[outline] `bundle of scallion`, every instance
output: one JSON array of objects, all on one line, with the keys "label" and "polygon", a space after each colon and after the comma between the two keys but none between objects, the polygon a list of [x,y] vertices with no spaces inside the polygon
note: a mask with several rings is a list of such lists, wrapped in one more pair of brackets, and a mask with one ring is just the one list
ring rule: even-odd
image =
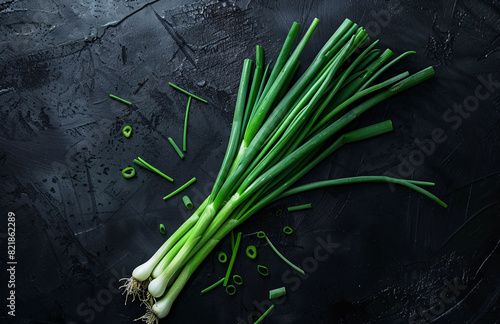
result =
[{"label": "bundle of scallion", "polygon": [[330,180],[290,189],[294,183],[321,161],[345,144],[370,138],[392,131],[391,120],[343,133],[343,128],[357,117],[378,103],[432,77],[434,73],[432,66],[412,75],[406,72],[382,81],[377,81],[382,74],[411,51],[389,61],[393,53],[389,49],[382,52],[374,47],[377,41],[363,49],[369,39],[365,30],[349,20],[345,20],[319,52],[305,72],[292,84],[299,65],[299,57],[319,22],[316,18],[293,51],[292,50],[301,25],[294,23],[269,75],[269,65],[264,68],[263,49],[257,45],[255,68],[249,59],[244,61],[228,147],[212,191],[203,203],[160,248],[149,260],[135,269],[125,285],[126,295],[139,296],[148,306],[148,311],[141,319],[151,324],[167,315],[174,301],[197,268],[225,236],[251,216],[270,203],[285,196],[325,186],[349,183],[377,181],[401,184],[422,193],[441,205],[446,206],[443,202],[420,186],[433,185],[433,183],[373,176]]}]

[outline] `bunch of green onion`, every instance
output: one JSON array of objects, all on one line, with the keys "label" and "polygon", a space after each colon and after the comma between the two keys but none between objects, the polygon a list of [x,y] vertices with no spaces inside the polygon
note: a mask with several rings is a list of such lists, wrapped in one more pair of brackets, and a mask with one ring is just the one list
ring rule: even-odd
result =
[{"label": "bunch of green onion", "polygon": [[257,46],[255,64],[249,58],[244,61],[228,147],[211,193],[191,217],[180,226],[148,261],[136,268],[125,286],[127,295],[137,296],[148,305],[147,313],[141,319],[152,324],[168,314],[174,301],[197,268],[225,236],[255,213],[272,202],[286,196],[325,186],[349,183],[377,181],[401,184],[422,193],[441,205],[446,206],[442,201],[421,187],[434,183],[373,176],[328,180],[290,189],[292,185],[322,160],[344,145],[377,136],[392,131],[392,124],[390,120],[347,132],[343,128],[367,110],[384,100],[424,81],[434,75],[432,66],[411,75],[407,72],[379,81],[380,76],[398,61],[412,52],[407,52],[391,60],[392,51],[375,49],[376,42],[366,47],[369,38],[365,30],[349,20],[345,20],[318,53],[310,65],[300,77],[295,77],[299,64],[299,57],[319,22],[316,18],[293,50],[300,26],[297,22],[293,24],[272,69],[264,65],[263,47]]}]

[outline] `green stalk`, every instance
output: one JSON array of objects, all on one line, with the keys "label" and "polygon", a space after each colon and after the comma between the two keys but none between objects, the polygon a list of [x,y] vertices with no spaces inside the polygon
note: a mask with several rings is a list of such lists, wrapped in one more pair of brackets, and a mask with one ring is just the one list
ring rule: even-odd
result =
[{"label": "green stalk", "polygon": [[237,100],[228,146],[222,164],[211,193],[209,197],[209,204],[212,203],[215,197],[219,191],[228,174],[239,144],[245,106],[251,70],[252,61],[247,58],[244,62]]}]

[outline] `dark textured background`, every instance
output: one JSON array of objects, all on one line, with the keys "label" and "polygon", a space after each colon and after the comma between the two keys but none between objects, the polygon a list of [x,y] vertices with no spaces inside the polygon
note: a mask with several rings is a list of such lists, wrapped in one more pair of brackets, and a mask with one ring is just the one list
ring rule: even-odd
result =
[{"label": "dark textured background", "polygon": [[[394,1],[187,1],[44,1],[0,0],[0,134],[1,256],[5,259],[7,211],[16,212],[17,264],[16,281],[17,309],[14,321],[0,305],[0,321],[23,323],[130,323],[144,312],[136,302],[124,306],[116,279],[129,276],[134,267],[147,259],[166,238],[158,232],[158,223],[165,224],[169,236],[189,214],[179,196],[165,202],[160,198],[194,176],[199,180],[186,191],[197,206],[209,191],[225,151],[243,58],[254,58],[254,45],[263,45],[268,61],[275,58],[293,20],[307,27],[315,16],[321,21],[300,61],[306,64],[346,16],[366,27],[373,39],[380,38],[379,49],[391,48],[397,55],[409,49],[418,51],[394,69],[413,72],[433,64],[437,77],[374,108],[355,124],[359,126],[390,118],[396,127],[393,133],[366,142],[347,146],[307,176],[308,181],[347,176],[385,174],[437,182],[432,191],[450,205],[446,210],[411,190],[379,184],[356,185],[318,191],[275,203],[239,229],[246,235],[264,229],[282,252],[297,264],[309,259],[321,240],[334,242],[336,247],[326,260],[316,264],[305,279],[287,273],[288,267],[252,235],[244,236],[242,245],[258,244],[260,264],[267,264],[273,273],[265,279],[257,275],[254,262],[241,255],[234,268],[246,281],[233,297],[218,289],[201,297],[199,291],[214,282],[226,269],[211,256],[200,268],[176,302],[172,314],[163,323],[247,323],[267,307],[267,290],[285,285],[290,292],[264,323],[498,323],[500,284],[499,270],[500,124],[499,76],[500,42],[500,4],[498,0]],[[190,112],[188,153],[182,162],[165,139],[170,136],[181,144],[186,97],[168,86],[171,81],[209,100],[209,105],[194,101]],[[134,180],[125,180],[119,171],[139,155],[176,179],[174,185],[140,168]],[[424,156],[415,141],[427,141],[437,129],[446,139]],[[276,209],[310,201],[312,210],[274,216]],[[455,105],[476,104],[474,112],[453,113]],[[126,140],[120,133],[125,123],[134,126],[133,136]],[[109,99],[109,92],[131,100],[133,107]],[[294,235],[285,237],[280,231],[285,224],[294,227]],[[2,270],[2,299],[5,303],[6,272]],[[493,80],[489,88],[479,88],[481,80]],[[219,248],[229,252],[227,239]]]}]

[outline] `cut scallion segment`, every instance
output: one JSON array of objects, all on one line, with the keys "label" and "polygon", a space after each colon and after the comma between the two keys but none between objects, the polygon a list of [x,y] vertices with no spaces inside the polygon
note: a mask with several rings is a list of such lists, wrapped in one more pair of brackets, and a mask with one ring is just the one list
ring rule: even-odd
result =
[{"label": "cut scallion segment", "polygon": [[184,126],[183,137],[183,151],[186,152],[187,150],[187,137],[188,119],[189,111],[191,103],[192,96],[189,96],[188,101],[188,103],[186,109]]},{"label": "cut scallion segment", "polygon": [[236,287],[233,285],[227,285],[226,288],[226,292],[230,295],[234,295],[236,292]]},{"label": "cut scallion segment", "polygon": [[289,207],[288,208],[287,210],[290,211],[297,211],[301,210],[308,209],[312,208],[312,205],[310,204],[305,204],[301,205]]},{"label": "cut scallion segment", "polygon": [[234,247],[232,250],[232,254],[228,268],[226,274],[223,286],[227,286],[230,276],[236,257],[239,247],[241,240],[242,233],[240,231],[237,235]]},{"label": "cut scallion segment", "polygon": [[136,173],[135,174],[135,169],[132,167],[127,167],[122,170],[122,175],[126,178],[128,179],[134,177]]},{"label": "cut scallion segment", "polygon": [[251,245],[246,248],[246,255],[251,259],[255,259],[257,256],[257,251],[255,246],[253,245]]},{"label": "cut scallion segment", "polygon": [[226,253],[221,251],[220,253],[219,251],[218,258],[219,262],[224,263],[228,262],[227,261],[227,257]]},{"label": "cut scallion segment", "polygon": [[272,299],[281,297],[286,295],[286,289],[285,287],[281,287],[269,291],[269,299]]},{"label": "cut scallion segment", "polygon": [[162,224],[160,224],[159,229],[161,233],[161,234],[165,234],[166,232],[165,226]]},{"label": "cut scallion segment", "polygon": [[114,99],[121,102],[126,104],[128,105],[132,105],[132,103],[126,100],[112,94],[109,95],[109,96]]},{"label": "cut scallion segment", "polygon": [[176,85],[169,82],[169,85],[174,88],[182,92],[187,95],[196,99],[202,102],[207,103],[207,100],[201,98],[181,88]]},{"label": "cut scallion segment", "polygon": [[262,322],[264,319],[274,308],[275,307],[274,304],[270,306],[261,316],[258,320],[254,322],[254,324],[258,324]]},{"label": "cut scallion segment", "polygon": [[239,275],[233,275],[233,282],[238,285],[242,285],[243,284],[243,280],[241,276]]},{"label": "cut scallion segment", "polygon": [[295,265],[283,256],[275,247],[269,239],[265,233],[261,231],[260,233],[264,233],[263,235],[261,234],[266,240],[269,245],[273,250],[281,259],[295,270],[303,275],[305,275],[305,272],[301,269]]},{"label": "cut scallion segment", "polygon": [[263,276],[268,276],[269,274],[268,268],[267,267],[262,265],[258,265],[257,268],[258,272]]},{"label": "cut scallion segment", "polygon": [[196,181],[196,178],[194,177],[186,183],[177,189],[173,192],[169,194],[163,198],[165,200],[177,194],[188,187],[189,186]]},{"label": "cut scallion segment", "polygon": [[288,235],[292,234],[293,233],[293,229],[291,227],[287,226],[286,226],[283,228],[283,232]]},{"label": "cut scallion segment", "polygon": [[131,136],[132,132],[132,127],[128,125],[126,126],[122,129],[122,134],[127,138],[129,138]]},{"label": "cut scallion segment", "polygon": [[201,291],[201,294],[203,294],[213,289],[219,285],[223,283],[224,279],[225,278],[222,278],[210,286],[206,288]]},{"label": "cut scallion segment", "polygon": [[194,207],[192,202],[188,196],[183,196],[183,202],[187,209],[193,209],[193,207]]},{"label": "cut scallion segment", "polygon": [[139,158],[133,160],[134,163],[149,170],[150,171],[156,173],[161,176],[170,181],[173,182],[173,179],[160,171],[159,170],[148,163],[140,157],[137,157]]},{"label": "cut scallion segment", "polygon": [[171,137],[168,137],[168,140],[181,159],[184,159],[184,155],[180,149]]}]

